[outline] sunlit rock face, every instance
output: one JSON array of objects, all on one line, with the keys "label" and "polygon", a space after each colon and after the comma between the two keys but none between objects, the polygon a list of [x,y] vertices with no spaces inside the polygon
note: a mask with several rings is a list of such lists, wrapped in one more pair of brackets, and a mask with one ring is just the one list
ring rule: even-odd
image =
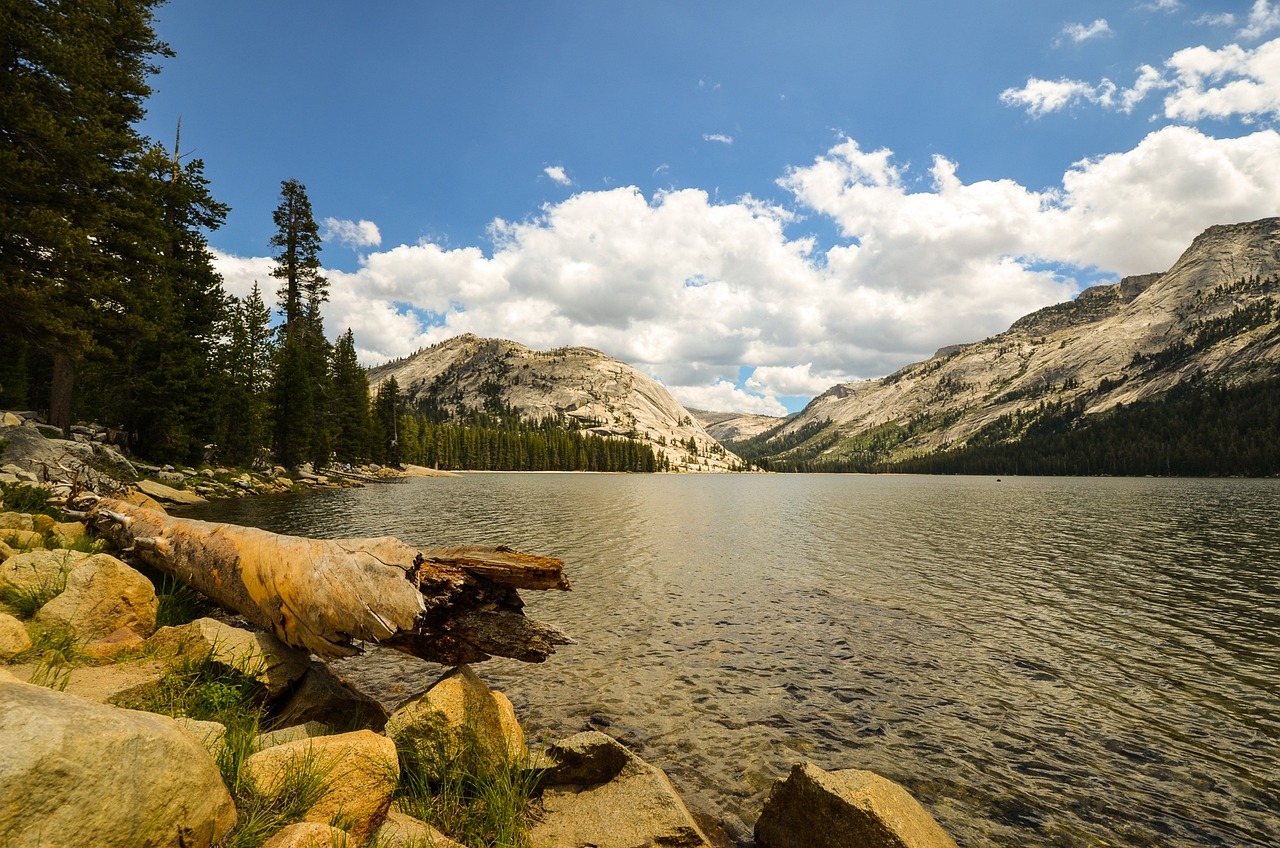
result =
[{"label": "sunlit rock face", "polygon": [[1251,222],[1211,227],[1199,236],[1167,272],[1128,277],[1115,284],[1090,288],[1071,301],[1046,307],[1019,319],[1005,332],[974,343],[944,347],[930,360],[912,364],[887,377],[838,385],[818,397],[776,432],[775,440],[800,431],[834,428],[840,433],[826,450],[831,457],[847,453],[850,444],[879,428],[911,426],[911,437],[893,449],[896,457],[947,445],[956,445],[1002,416],[1033,410],[1042,403],[1081,401],[1089,414],[1156,395],[1189,380],[1209,375],[1233,385],[1276,374],[1280,363],[1280,217]]}]

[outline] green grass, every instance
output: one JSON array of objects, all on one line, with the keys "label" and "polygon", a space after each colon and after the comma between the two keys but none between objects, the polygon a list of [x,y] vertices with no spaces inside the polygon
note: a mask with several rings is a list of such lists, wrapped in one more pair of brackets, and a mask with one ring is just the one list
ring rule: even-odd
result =
[{"label": "green grass", "polygon": [[451,730],[441,725],[432,733],[397,744],[401,774],[396,796],[400,809],[405,813],[426,822],[469,848],[530,848],[528,808],[537,786],[539,774],[528,767],[527,756],[497,757],[484,746],[473,728]]},{"label": "green grass", "polygon": [[65,691],[70,679],[71,671],[77,662],[85,658],[82,651],[83,643],[70,628],[47,628],[36,631],[32,636],[33,647],[24,654],[37,657],[36,664],[29,682],[35,685],[43,686],[59,691]]},{"label": "green grass", "polygon": [[47,579],[38,585],[30,586],[17,586],[6,583],[0,584],[0,603],[11,610],[18,618],[31,619],[46,604],[65,589],[70,567],[64,562],[58,574]]},{"label": "green grass", "polygon": [[39,513],[51,515],[61,521],[65,520],[65,514],[59,509],[49,503],[52,493],[41,487],[17,483],[0,483],[0,501],[5,511],[35,514]]},{"label": "green grass", "polygon": [[236,804],[238,816],[235,828],[218,844],[218,848],[257,848],[285,826],[302,820],[303,815],[326,794],[330,786],[335,762],[312,755],[293,760],[278,786],[272,792],[262,793],[248,781],[238,780],[232,791]]},{"label": "green grass", "polygon": [[159,583],[156,587],[158,604],[156,628],[186,624],[208,615],[216,609],[216,605],[185,583],[169,575],[161,575]]}]

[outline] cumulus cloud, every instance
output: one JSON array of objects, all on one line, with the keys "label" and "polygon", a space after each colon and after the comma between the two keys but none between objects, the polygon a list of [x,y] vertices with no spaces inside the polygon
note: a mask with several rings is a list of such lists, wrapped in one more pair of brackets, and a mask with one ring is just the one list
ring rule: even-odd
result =
[{"label": "cumulus cloud", "polygon": [[1237,19],[1235,15],[1231,13],[1206,13],[1194,19],[1193,23],[1200,25],[1224,27],[1231,27],[1235,26]]},{"label": "cumulus cloud", "polygon": [[1074,23],[1064,27],[1055,42],[1060,44],[1067,41],[1078,44],[1093,39],[1112,35],[1113,33],[1107,21],[1100,18],[1090,24]]},{"label": "cumulus cloud", "polygon": [[545,175],[554,182],[562,186],[569,186],[573,185],[573,181],[567,175],[564,167],[559,165],[545,167],[543,170]]},{"label": "cumulus cloud", "polygon": [[731,136],[718,133],[713,133],[709,134],[704,134],[703,137],[704,141],[713,142],[729,145],[733,144],[734,138]]},{"label": "cumulus cloud", "polygon": [[251,293],[254,282],[258,283],[263,301],[272,306],[278,281],[270,275],[275,262],[269,257],[242,257],[211,249],[215,267],[222,277],[224,290],[229,294],[239,297],[246,297]]},{"label": "cumulus cloud", "polygon": [[1280,28],[1280,4],[1273,6],[1269,0],[1255,0],[1250,12],[1247,24],[1239,33],[1239,37],[1251,40],[1261,38]]},{"label": "cumulus cloud", "polygon": [[1163,114],[1168,119],[1192,122],[1208,118],[1240,117],[1247,121],[1280,116],[1280,38],[1250,49],[1233,44],[1216,50],[1201,46],[1179,50],[1163,63],[1163,69],[1142,65],[1132,86],[1121,90],[1108,78],[1095,85],[1081,80],[1062,79],[1055,81],[1032,78],[1021,88],[1006,89],[999,97],[1003,104],[1024,109],[1034,118],[1082,104],[1090,104],[1129,113],[1153,92],[1164,91]]},{"label": "cumulus cloud", "polygon": [[343,245],[354,249],[379,246],[381,242],[381,235],[379,229],[375,223],[367,220],[353,221],[327,217],[322,220],[323,227],[322,240],[327,241],[335,241]]},{"label": "cumulus cloud", "polygon": [[[927,186],[906,178],[910,166],[888,149],[864,150],[854,139],[842,139],[807,166],[791,168],[780,181],[797,207],[789,210],[749,197],[718,203],[696,188],[645,194],[633,187],[581,192],[519,222],[494,221],[491,248],[444,246],[427,241],[370,252],[354,272],[330,271],[331,295],[323,316],[332,335],[353,327],[363,363],[372,364],[464,332],[509,338],[540,349],[569,344],[592,346],[652,373],[691,406],[780,414],[779,398],[815,394],[838,382],[886,374],[945,345],[985,338],[1035,308],[1067,299],[1079,289],[1070,269],[1091,268],[1093,277],[1165,270],[1197,234],[1209,225],[1273,215],[1280,190],[1280,134],[1269,130],[1221,140],[1177,125],[1152,132],[1133,149],[1079,161],[1050,189],[1032,189],[1011,180],[963,181],[961,164],[938,155],[927,170]],[[241,295],[258,279],[268,300],[275,299],[269,259],[216,254],[228,290]],[[799,213],[832,221],[840,238],[828,245],[788,233]]]},{"label": "cumulus cloud", "polygon": [[[716,411],[731,411],[783,417],[788,414],[787,408],[774,397],[765,397],[739,388],[729,381],[723,379],[710,386],[671,386],[667,387],[680,403],[689,408]],[[824,389],[830,387],[829,383]]]}]

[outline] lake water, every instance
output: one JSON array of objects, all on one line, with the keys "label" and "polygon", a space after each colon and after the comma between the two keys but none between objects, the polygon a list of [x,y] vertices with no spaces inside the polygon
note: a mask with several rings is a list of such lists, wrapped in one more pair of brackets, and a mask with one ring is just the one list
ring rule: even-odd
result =
[{"label": "lake water", "polygon": [[[1280,481],[925,477],[921,476],[471,474],[372,487],[212,504],[200,516],[319,536],[396,535],[413,544],[501,543],[563,558],[575,589],[570,593],[525,592],[529,614],[565,629],[578,640],[540,666],[499,659],[477,667],[482,677],[511,697],[531,738],[555,739],[588,728],[604,729],[668,772],[691,806],[717,820],[744,846],[769,786],[803,758],[827,769],[868,768],[906,785],[963,846],[1280,846]],[[399,672],[408,695],[424,689],[439,666]]]}]

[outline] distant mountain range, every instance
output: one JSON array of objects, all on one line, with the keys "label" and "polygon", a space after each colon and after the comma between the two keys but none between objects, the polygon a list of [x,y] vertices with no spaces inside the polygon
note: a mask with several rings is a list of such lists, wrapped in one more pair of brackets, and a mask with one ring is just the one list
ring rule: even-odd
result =
[{"label": "distant mountain range", "polygon": [[836,385],[789,418],[685,409],[660,384],[635,368],[590,348],[572,347],[540,352],[506,340],[459,336],[369,372],[374,387],[392,375],[409,401],[454,415],[488,409],[508,409],[533,422],[548,416],[595,434],[636,439],[662,452],[675,470],[724,471],[741,468],[743,459],[772,470],[959,471],[994,473],[1280,473],[1280,217],[1211,228],[1199,235],[1168,272],[1130,277],[1029,314],[998,335],[974,343],[953,345],[885,377]]},{"label": "distant mountain range", "polygon": [[529,422],[552,418],[588,433],[636,440],[666,457],[674,471],[728,471],[742,467],[741,460],[723,447],[661,384],[633,367],[588,347],[564,347],[542,353],[508,340],[480,338],[467,333],[369,371],[373,389],[392,376],[409,403],[437,410],[455,418],[473,412],[512,410]]},{"label": "distant mountain range", "polygon": [[[801,413],[754,437],[728,443],[745,457],[779,469],[836,470],[1030,471],[1052,473],[1275,473],[1275,420],[1260,428],[1243,426],[1255,415],[1264,421],[1280,390],[1280,217],[1210,228],[1200,235],[1167,272],[1134,277],[1084,291],[1074,300],[1050,306],[1019,319],[1006,331],[982,341],[944,348],[927,361],[912,364],[886,377],[837,385],[812,401]],[[1189,442],[1177,451],[1201,457],[1192,466],[1175,468],[1173,441]],[[1145,462],[1130,462],[1122,453],[1150,453]],[[1055,457],[1061,468],[1038,461],[1035,453]],[[1254,455],[1231,460],[1230,451]],[[1069,462],[1073,450],[1081,461]]]}]

